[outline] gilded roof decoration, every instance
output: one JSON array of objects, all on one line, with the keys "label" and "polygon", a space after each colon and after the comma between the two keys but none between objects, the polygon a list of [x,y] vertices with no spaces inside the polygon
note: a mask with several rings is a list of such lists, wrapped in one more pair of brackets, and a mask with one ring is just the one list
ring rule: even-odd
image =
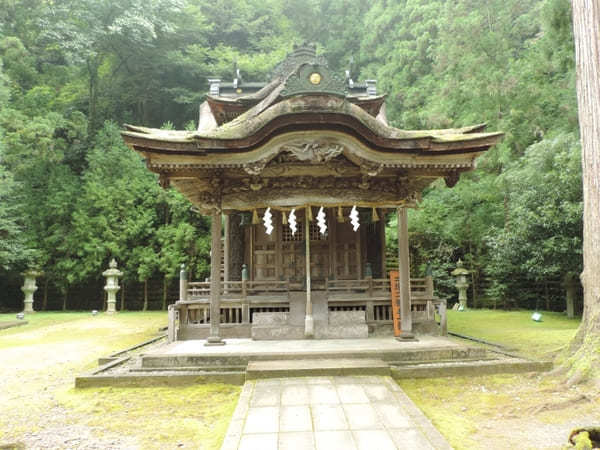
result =
[{"label": "gilded roof decoration", "polygon": [[297,68],[292,74],[288,76],[284,83],[284,87],[280,94],[283,98],[295,95],[317,93],[324,93],[341,97],[345,97],[348,93],[345,81],[334,73],[324,65],[304,63]]}]

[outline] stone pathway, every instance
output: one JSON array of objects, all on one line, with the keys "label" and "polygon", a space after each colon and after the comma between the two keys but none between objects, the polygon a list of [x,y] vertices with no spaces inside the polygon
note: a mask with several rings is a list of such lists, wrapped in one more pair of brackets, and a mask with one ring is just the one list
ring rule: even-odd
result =
[{"label": "stone pathway", "polygon": [[391,378],[387,376],[365,376],[339,377],[314,377],[282,378],[247,381],[244,386],[221,450],[303,450],[314,449],[318,450],[355,449],[375,450],[400,449],[421,450],[430,449],[439,450],[451,448],[444,438]]}]

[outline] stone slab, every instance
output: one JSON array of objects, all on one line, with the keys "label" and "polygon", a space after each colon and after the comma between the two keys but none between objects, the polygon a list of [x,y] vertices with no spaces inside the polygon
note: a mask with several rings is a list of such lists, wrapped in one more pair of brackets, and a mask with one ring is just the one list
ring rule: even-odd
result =
[{"label": "stone slab", "polygon": [[360,359],[307,359],[285,360],[255,361],[249,361],[246,373],[247,379],[269,378],[306,376],[343,375],[390,375],[389,365],[381,360],[377,359],[372,359],[362,358]]},{"label": "stone slab", "polygon": [[367,323],[352,323],[354,324],[338,325],[330,325],[320,328],[315,331],[315,337],[318,339],[355,339],[368,338],[369,331]]},{"label": "stone slab", "polygon": [[443,377],[488,375],[502,373],[542,372],[552,370],[553,366],[553,362],[535,361],[507,358],[505,359],[486,361],[462,361],[407,365],[401,366],[392,366],[391,371],[392,377],[396,379],[411,378],[436,378]]},{"label": "stone slab", "polygon": [[251,328],[251,336],[253,340],[275,340],[298,339],[304,338],[304,327],[287,325],[261,325],[253,324]]},{"label": "stone slab", "polygon": [[254,326],[279,326],[288,324],[289,320],[289,312],[254,312],[252,321]]},{"label": "stone slab", "polygon": [[243,385],[245,381],[245,374],[242,372],[237,372],[223,373],[214,372],[210,373],[192,373],[188,374],[182,373],[169,374],[159,373],[131,374],[99,375],[80,376],[75,378],[75,388],[101,387],[110,386],[131,387],[154,386],[171,386],[190,385],[214,383],[221,383],[239,385]]},{"label": "stone slab", "polygon": [[330,326],[345,325],[366,324],[365,311],[329,311],[328,318]]}]

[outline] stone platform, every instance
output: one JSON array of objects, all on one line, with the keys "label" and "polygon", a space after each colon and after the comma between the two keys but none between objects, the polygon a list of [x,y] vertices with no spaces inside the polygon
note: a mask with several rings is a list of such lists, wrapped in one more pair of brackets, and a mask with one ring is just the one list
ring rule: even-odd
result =
[{"label": "stone platform", "polygon": [[116,385],[173,385],[218,382],[236,384],[243,384],[246,380],[281,377],[360,375],[390,375],[394,378],[461,376],[551,370],[551,363],[526,360],[515,356],[503,354],[481,346],[467,345],[459,339],[434,336],[420,336],[418,341],[401,342],[391,337],[378,338],[264,341],[256,341],[249,339],[227,339],[224,346],[205,346],[205,340],[178,341],[170,344],[162,343],[138,350],[138,354],[119,354],[118,358],[101,359],[102,366],[87,375],[76,378],[76,387]]},{"label": "stone platform", "polygon": [[389,363],[412,361],[437,361],[463,359],[485,359],[487,354],[484,348],[465,345],[456,340],[449,338],[433,336],[420,336],[417,341],[400,342],[392,337],[379,338],[375,337],[359,339],[313,339],[270,341],[256,341],[249,339],[226,339],[226,346],[207,347],[204,340],[196,340],[178,341],[155,349],[144,354],[141,361],[141,367],[170,367],[181,366],[190,367],[202,365],[217,364],[239,365],[258,360],[312,359],[361,358],[377,358]]}]

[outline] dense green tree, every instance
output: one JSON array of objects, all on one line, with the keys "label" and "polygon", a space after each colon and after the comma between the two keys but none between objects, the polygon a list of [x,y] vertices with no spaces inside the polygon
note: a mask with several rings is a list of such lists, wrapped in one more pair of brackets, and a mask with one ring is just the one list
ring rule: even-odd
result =
[{"label": "dense green tree", "polygon": [[[207,78],[214,76],[229,82],[238,67],[245,81],[262,81],[295,43],[315,42],[338,74],[351,67],[353,80],[378,78],[378,91],[387,93],[387,111],[391,124],[404,128],[437,128],[488,122],[490,129],[505,131],[504,142],[479,160],[479,171],[464,177],[452,190],[438,182],[426,190],[419,208],[410,214],[411,248],[414,274],[422,274],[427,261],[432,264],[441,294],[454,293],[449,273],[459,257],[465,259],[477,285],[479,276],[491,277],[501,297],[517,271],[534,280],[554,278],[564,271],[577,271],[580,254],[574,250],[577,244],[577,174],[570,169],[579,156],[572,142],[577,126],[572,30],[569,0],[504,1],[458,0],[352,2],[348,0],[212,0],[125,0],[70,0],[61,2],[0,0],[0,56],[4,64],[0,90],[0,198],[0,254],[14,275],[20,266],[36,261],[46,273],[46,281],[66,295],[74,285],[98,280],[110,257],[116,255],[128,284],[162,276],[166,287],[177,274],[179,264],[185,262],[196,279],[206,276],[210,250],[207,220],[192,211],[189,203],[173,190],[161,191],[138,157],[122,145],[116,124],[103,125],[106,120],[156,126],[169,121],[174,128],[195,128],[199,106],[207,92]],[[560,180],[550,185],[547,177],[567,177],[573,184]],[[566,164],[563,174],[557,174],[560,163]],[[65,306],[78,307],[74,298]]]},{"label": "dense green tree", "polygon": [[[130,0],[116,2],[109,0],[70,0],[47,6],[46,13],[40,22],[45,31],[42,37],[50,48],[59,47],[70,61],[85,69],[88,87],[88,106],[87,111],[90,131],[96,131],[100,126],[100,118],[98,112],[98,105],[103,93],[100,91],[103,77],[110,79],[125,66],[131,75],[134,71],[144,71],[146,64],[140,66],[147,57],[158,50],[155,45],[162,35],[173,33],[176,28],[173,18],[181,12],[182,4],[177,0],[154,0],[150,1]],[[147,88],[144,83],[136,91]],[[138,82],[142,82],[143,78],[138,78]]]},{"label": "dense green tree", "polygon": [[561,134],[553,138],[548,138],[528,148],[525,157],[512,163],[502,177],[509,187],[510,205],[510,221],[507,226],[490,230],[486,240],[490,250],[490,260],[485,270],[493,277],[496,296],[504,298],[508,295],[515,296],[520,294],[513,281],[525,278],[532,283],[550,279],[560,279],[566,274],[579,274],[582,269],[582,210],[581,161],[580,148],[576,137],[571,134]]}]

